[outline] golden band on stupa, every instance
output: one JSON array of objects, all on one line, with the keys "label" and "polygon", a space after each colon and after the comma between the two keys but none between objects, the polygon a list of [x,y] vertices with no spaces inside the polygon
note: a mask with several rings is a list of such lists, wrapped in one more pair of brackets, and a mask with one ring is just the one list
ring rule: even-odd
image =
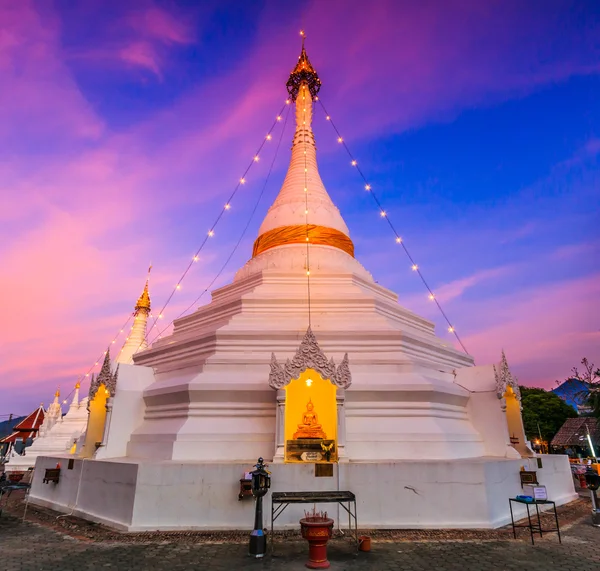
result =
[{"label": "golden band on stupa", "polygon": [[311,224],[306,225],[284,226],[270,230],[260,235],[254,243],[253,252],[252,256],[255,257],[265,251],[278,246],[308,242],[313,245],[324,245],[336,247],[354,257],[354,246],[352,240],[339,230],[322,226]]}]

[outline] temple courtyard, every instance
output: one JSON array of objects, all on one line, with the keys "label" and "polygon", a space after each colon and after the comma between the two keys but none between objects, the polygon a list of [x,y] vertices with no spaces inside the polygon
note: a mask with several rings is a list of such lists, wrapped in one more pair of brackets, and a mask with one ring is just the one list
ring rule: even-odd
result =
[{"label": "temple courtyard", "polygon": [[[303,570],[307,552],[306,543],[297,536],[277,537],[276,556],[258,560],[247,557],[248,532],[227,532],[223,533],[191,532],[121,533],[71,517],[57,519],[57,512],[29,506],[26,521],[22,522],[23,506],[21,499],[15,494],[0,517],[0,543],[2,547],[2,569],[8,571],[56,571],[109,569],[128,570],[166,570],[209,569],[218,571],[266,569]],[[464,531],[372,531],[372,549],[369,553],[356,552],[347,539],[335,539],[330,542],[329,555],[332,570],[458,570],[462,571],[505,570],[561,570],[594,571],[600,568],[600,529],[591,526],[589,512],[590,505],[586,497],[559,508],[563,544],[559,544],[556,534],[547,534],[532,547],[527,530],[519,530],[518,539],[514,540],[510,529]]]}]

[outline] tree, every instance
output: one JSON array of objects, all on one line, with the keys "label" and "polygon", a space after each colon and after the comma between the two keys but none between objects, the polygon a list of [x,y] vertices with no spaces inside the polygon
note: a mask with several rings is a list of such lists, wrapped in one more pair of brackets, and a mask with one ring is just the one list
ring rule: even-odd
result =
[{"label": "tree", "polygon": [[573,372],[572,377],[584,383],[589,389],[589,398],[588,403],[592,408],[593,414],[596,418],[600,418],[600,368],[596,368],[594,364],[589,362],[587,358],[583,358],[581,362],[583,366],[583,370],[579,371],[577,367],[573,367],[572,372]]},{"label": "tree", "polygon": [[549,443],[567,419],[579,416],[577,412],[554,393],[537,388],[522,387],[520,387],[521,393],[522,415],[525,432],[529,440],[534,440],[539,437],[540,431],[543,440]]}]

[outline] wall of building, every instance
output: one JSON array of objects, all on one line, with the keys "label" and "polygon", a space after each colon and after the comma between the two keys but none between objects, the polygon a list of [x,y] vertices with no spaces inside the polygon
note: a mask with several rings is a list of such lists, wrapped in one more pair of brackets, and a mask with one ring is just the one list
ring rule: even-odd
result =
[{"label": "wall of building", "polygon": [[[69,470],[69,458],[39,456],[36,461],[33,483],[30,492],[30,502],[65,513],[71,513],[77,516],[125,530],[131,528],[134,503],[136,495],[138,464],[128,463],[124,464],[71,457],[74,466]],[[61,466],[60,478],[58,484],[42,482],[46,468],[56,468],[58,462]]]},{"label": "wall of building", "polygon": [[127,444],[133,432],[143,421],[145,407],[143,397],[143,391],[154,382],[154,374],[152,368],[125,364],[120,364],[116,391],[111,410],[106,441],[96,452],[96,459],[115,458],[126,456]]},{"label": "wall of building", "polygon": [[502,403],[497,394],[496,382],[492,365],[485,365],[455,369],[455,383],[470,392],[468,411],[472,424],[481,436],[485,447],[484,456],[519,459],[521,455],[510,445],[510,443],[506,412],[502,410]]},{"label": "wall of building", "polygon": [[[44,467],[55,467],[57,458],[39,458],[29,501],[68,513],[73,509],[75,514],[123,529],[135,530],[172,529],[252,529],[254,506],[252,498],[238,501],[239,478],[252,467],[248,464],[206,464],[170,462],[88,461],[76,460],[73,471],[62,470],[60,484],[40,484]],[[315,478],[314,465],[288,464],[271,465],[272,491],[348,490],[356,493],[359,528],[494,528],[510,522],[508,499],[521,493],[519,470],[533,460],[472,459],[451,461],[407,461],[388,463],[354,463],[334,465],[334,477]],[[538,470],[539,482],[547,486],[549,498],[561,505],[576,498],[567,457],[557,456],[542,456],[543,469]],[[289,506],[277,522],[277,528],[297,528],[304,509],[312,509],[312,505]],[[327,511],[343,528],[347,526],[347,513],[335,504],[324,504],[318,507]],[[264,498],[265,528],[270,526],[270,493]],[[524,510],[516,510],[518,517]]]}]

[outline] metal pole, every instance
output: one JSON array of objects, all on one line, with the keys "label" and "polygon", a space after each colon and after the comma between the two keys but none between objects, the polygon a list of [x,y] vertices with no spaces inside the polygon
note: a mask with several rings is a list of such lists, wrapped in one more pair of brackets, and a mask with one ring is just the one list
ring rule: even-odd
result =
[{"label": "metal pole", "polygon": [[544,441],[542,436],[540,427],[539,422],[537,422],[538,432],[540,440],[540,445],[542,452],[543,454],[544,452]]},{"label": "metal pole", "polygon": [[263,528],[263,515],[262,498],[267,492],[270,485],[270,479],[262,458],[259,458],[252,475],[252,490],[253,494],[256,499],[254,528],[250,535],[249,548],[249,555],[258,558],[262,558],[266,553],[267,544],[265,532]]},{"label": "metal pole", "polygon": [[589,428],[586,423],[587,435],[587,437],[593,458],[596,459],[596,455],[594,450],[593,445],[591,438],[590,431],[589,433]]},{"label": "metal pole", "polygon": [[262,496],[257,496],[256,500],[255,519],[253,532],[251,532],[249,548],[249,555],[256,558],[263,558],[266,552],[266,537],[264,533],[262,522]]},{"label": "metal pole", "polygon": [[254,529],[257,530],[263,530],[263,523],[262,500],[262,496],[258,496],[256,504],[255,516]]},{"label": "metal pole", "polygon": [[590,490],[592,505],[592,524],[596,527],[600,527],[600,510],[598,504],[598,499],[597,494],[595,490]]}]

